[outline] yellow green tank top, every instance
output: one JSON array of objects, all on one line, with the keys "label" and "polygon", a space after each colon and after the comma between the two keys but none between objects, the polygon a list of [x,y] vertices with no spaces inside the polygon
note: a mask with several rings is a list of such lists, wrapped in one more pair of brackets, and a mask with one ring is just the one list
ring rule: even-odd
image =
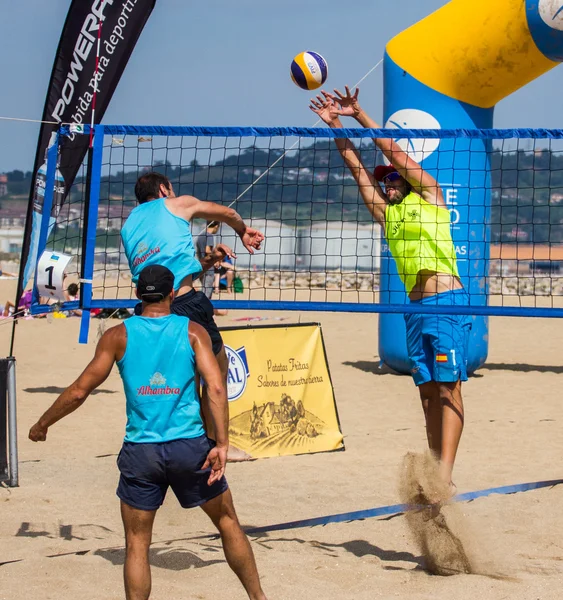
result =
[{"label": "yellow green tank top", "polygon": [[456,254],[450,230],[450,214],[447,209],[427,202],[418,194],[411,191],[400,204],[387,205],[385,215],[385,235],[392,255],[396,263],[399,275],[409,293],[415,285],[418,273],[423,270],[439,273],[445,273],[458,276]]}]

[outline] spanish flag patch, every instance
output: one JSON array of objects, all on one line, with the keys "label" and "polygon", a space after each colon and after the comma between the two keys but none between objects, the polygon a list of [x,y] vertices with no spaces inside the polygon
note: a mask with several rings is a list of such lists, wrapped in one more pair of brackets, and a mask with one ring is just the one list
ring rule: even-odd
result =
[{"label": "spanish flag patch", "polygon": [[437,363],[444,363],[448,362],[448,358],[447,354],[436,354],[436,359],[435,359]]}]

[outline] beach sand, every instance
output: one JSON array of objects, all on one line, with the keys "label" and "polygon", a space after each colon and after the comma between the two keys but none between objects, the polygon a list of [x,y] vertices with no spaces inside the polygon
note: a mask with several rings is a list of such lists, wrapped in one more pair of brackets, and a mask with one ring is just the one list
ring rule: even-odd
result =
[{"label": "beach sand", "polygon": [[[92,320],[89,345],[78,345],[79,318],[21,320],[16,337],[20,488],[0,488],[0,599],[122,599],[123,533],[115,490],[119,478],[115,460],[122,441],[125,419],[121,382],[116,369],[84,406],[49,430],[47,442],[34,444],[26,438],[30,425],[77,376],[93,355],[100,320]],[[496,495],[444,508],[444,516],[467,551],[481,564],[477,574],[433,575],[404,514],[251,536],[265,591],[270,599],[363,599],[402,597],[414,599],[560,599],[563,579],[563,485],[514,495]],[[378,368],[376,315],[260,312],[266,325],[283,316],[288,322],[321,322],[346,448],[344,452],[265,459],[227,466],[227,476],[243,526],[255,527],[400,503],[399,485],[405,454],[426,449],[422,410],[411,379]],[[459,493],[506,485],[562,478],[563,439],[559,427],[563,421],[561,345],[563,340],[562,320],[491,318],[488,364],[464,385],[466,423],[454,475]],[[154,600],[177,598],[235,600],[247,597],[229,568],[210,523],[201,510],[183,511],[170,492],[156,519],[151,554]],[[0,320],[0,347],[4,357],[8,351],[10,321]],[[218,320],[224,326],[238,325],[234,319],[251,313],[234,311]],[[0,281],[0,300],[13,296],[13,281]]]}]

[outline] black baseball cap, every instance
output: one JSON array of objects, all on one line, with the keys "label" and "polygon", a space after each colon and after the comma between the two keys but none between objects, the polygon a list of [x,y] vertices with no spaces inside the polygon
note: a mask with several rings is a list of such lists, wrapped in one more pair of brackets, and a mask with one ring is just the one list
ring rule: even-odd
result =
[{"label": "black baseball cap", "polygon": [[174,274],[167,268],[160,265],[148,265],[141,272],[137,284],[137,290],[139,297],[143,300],[150,302],[156,302],[161,300],[170,295],[174,287]]}]

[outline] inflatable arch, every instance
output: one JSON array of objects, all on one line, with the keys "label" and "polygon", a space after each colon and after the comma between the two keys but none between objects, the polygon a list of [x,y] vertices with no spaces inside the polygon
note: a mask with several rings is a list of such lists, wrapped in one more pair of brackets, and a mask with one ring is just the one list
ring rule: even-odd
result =
[{"label": "inflatable arch", "polygon": [[[563,0],[452,0],[443,7],[398,35],[387,44],[384,60],[384,119],[386,128],[415,129],[492,128],[494,106],[502,99],[563,61]],[[489,231],[487,226],[490,204],[488,174],[487,141],[478,139],[437,139],[415,140],[397,139],[404,149],[438,179],[452,214],[452,233],[458,256],[458,265],[463,283],[469,291],[472,304],[483,305],[487,303],[486,268],[489,251]],[[403,316],[396,314],[379,314],[379,353],[383,362],[398,372],[410,373]],[[381,303],[404,303],[408,301],[393,260],[384,246],[381,261]],[[469,370],[474,371],[485,362],[488,351],[488,322],[486,317],[474,317],[469,356]]]}]

